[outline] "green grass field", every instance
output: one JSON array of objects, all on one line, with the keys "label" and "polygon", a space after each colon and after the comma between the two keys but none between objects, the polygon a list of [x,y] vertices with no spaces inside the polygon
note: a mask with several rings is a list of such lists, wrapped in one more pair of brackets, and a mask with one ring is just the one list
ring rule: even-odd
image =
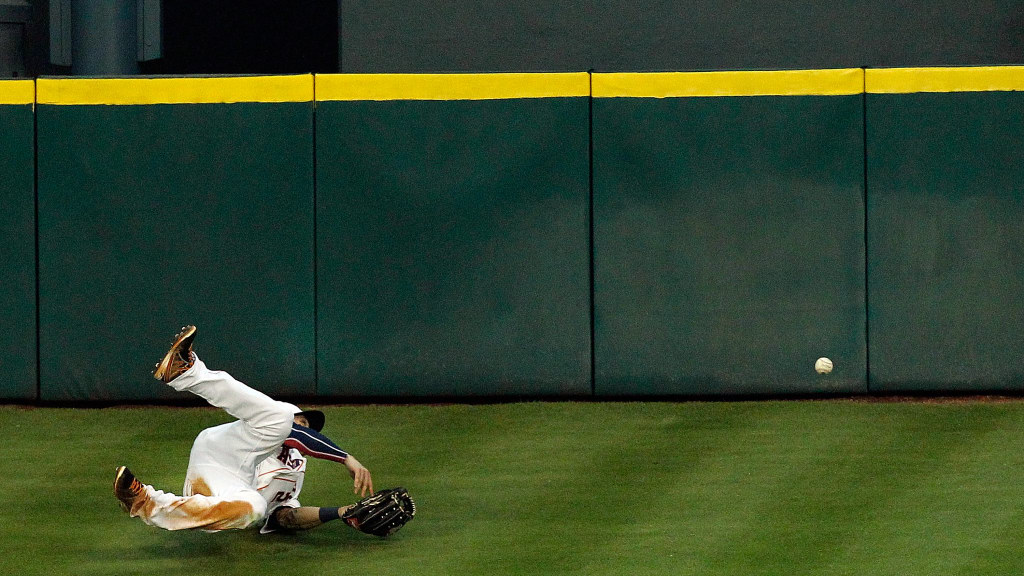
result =
[{"label": "green grass field", "polygon": [[[164,532],[123,515],[111,493],[113,470],[122,462],[154,486],[179,493],[192,439],[200,429],[230,419],[214,409],[184,408],[63,409],[0,407],[0,433],[9,440],[0,451],[5,470],[0,496],[0,574],[160,575],[361,574],[480,574],[853,575],[1018,574],[1024,571],[1024,484],[1019,480],[1024,461],[1024,402],[878,403],[831,400],[798,402],[644,403],[531,403],[488,405],[327,407],[327,432],[372,470],[377,488],[405,485],[418,502],[418,517],[388,541],[362,535],[337,522],[302,534],[261,536],[254,532]],[[308,505],[343,505],[354,500],[343,466],[314,460],[301,499]]]}]

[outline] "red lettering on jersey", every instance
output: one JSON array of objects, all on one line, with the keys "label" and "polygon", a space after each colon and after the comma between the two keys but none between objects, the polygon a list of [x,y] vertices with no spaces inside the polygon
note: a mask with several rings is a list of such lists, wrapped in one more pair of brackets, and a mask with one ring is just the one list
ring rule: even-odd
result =
[{"label": "red lettering on jersey", "polygon": [[298,470],[301,466],[302,462],[302,458],[291,458],[291,448],[283,446],[281,451],[276,458],[283,464],[294,470]]}]

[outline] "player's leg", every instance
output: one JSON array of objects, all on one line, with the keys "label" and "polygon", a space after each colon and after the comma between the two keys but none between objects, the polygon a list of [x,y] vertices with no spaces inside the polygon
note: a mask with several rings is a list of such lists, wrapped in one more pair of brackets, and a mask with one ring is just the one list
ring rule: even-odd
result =
[{"label": "player's leg", "polygon": [[147,524],[170,530],[194,529],[219,530],[248,528],[262,520],[266,511],[266,501],[254,490],[241,487],[232,493],[219,496],[212,496],[199,494],[179,496],[161,491],[143,483],[124,467],[120,467],[116,474],[114,488],[115,494],[121,503],[121,507],[132,517],[137,517]]},{"label": "player's leg", "polygon": [[194,360],[193,366],[167,384],[176,390],[190,392],[205,399],[209,404],[222,409],[247,424],[254,429],[274,438],[273,442],[281,443],[290,433],[294,415],[302,410],[290,403],[277,401],[235,379],[227,372],[208,369],[204,362],[193,354]]},{"label": "player's leg", "polygon": [[209,370],[193,351],[192,347],[197,331],[196,327],[191,325],[183,328],[164,357],[156,366],[153,376],[179,391],[188,391],[203,398],[212,405],[220,408],[247,424],[253,431],[253,440],[271,444],[282,441],[290,433],[293,416],[300,411],[295,405],[276,401],[266,395],[243,384],[226,372]]}]

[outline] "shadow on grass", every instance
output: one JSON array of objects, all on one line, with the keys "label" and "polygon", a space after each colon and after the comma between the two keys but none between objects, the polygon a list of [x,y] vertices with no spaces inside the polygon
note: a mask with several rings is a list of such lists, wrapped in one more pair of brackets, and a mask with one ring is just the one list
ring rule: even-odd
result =
[{"label": "shadow on grass", "polygon": [[136,548],[143,555],[154,558],[210,558],[223,556],[236,545],[231,539],[222,537],[220,535],[195,532],[180,532],[174,533],[160,534],[143,545]]},{"label": "shadow on grass", "polygon": [[377,549],[388,544],[391,539],[382,539],[358,533],[340,524],[324,526],[307,532],[280,532],[262,535],[257,530],[229,531],[214,533],[191,531],[168,532],[136,548],[140,554],[153,558],[173,559],[177,558],[198,559],[243,559],[250,560],[280,552],[322,554],[324,550],[355,551]]}]

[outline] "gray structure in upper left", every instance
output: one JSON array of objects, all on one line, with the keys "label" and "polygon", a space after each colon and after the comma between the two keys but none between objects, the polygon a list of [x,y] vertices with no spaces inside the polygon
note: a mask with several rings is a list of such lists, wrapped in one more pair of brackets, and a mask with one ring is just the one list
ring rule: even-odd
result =
[{"label": "gray structure in upper left", "polygon": [[140,73],[139,62],[161,57],[161,0],[0,0],[0,78],[15,78],[69,72],[73,75],[131,75]]},{"label": "gray structure in upper left", "polygon": [[215,0],[0,0],[0,78],[51,76],[115,76],[150,75],[325,73],[339,72],[340,52],[340,0],[308,0],[288,4],[275,0],[249,0],[242,2]]},{"label": "gray structure in upper left", "polygon": [[32,18],[32,6],[25,0],[0,0],[0,78],[23,77],[27,76],[26,55],[26,39]]}]

